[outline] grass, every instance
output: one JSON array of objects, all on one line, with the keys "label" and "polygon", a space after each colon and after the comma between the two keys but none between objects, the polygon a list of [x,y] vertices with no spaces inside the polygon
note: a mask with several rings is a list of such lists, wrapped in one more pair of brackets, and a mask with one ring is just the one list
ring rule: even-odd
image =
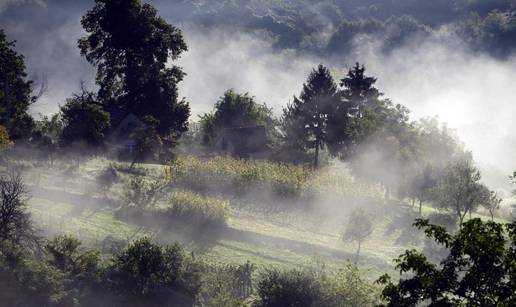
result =
[{"label": "grass", "polygon": [[[334,270],[344,267],[355,256],[357,244],[344,242],[339,238],[346,221],[341,212],[320,217],[304,214],[302,210],[276,211],[268,212],[255,207],[244,209],[230,204],[226,230],[219,240],[206,242],[186,240],[178,233],[159,227],[142,227],[115,219],[115,208],[111,207],[101,195],[89,191],[95,187],[94,177],[111,162],[107,160],[95,159],[82,164],[64,189],[61,181],[55,180],[67,167],[37,169],[31,176],[38,172],[38,182],[45,193],[37,193],[30,201],[30,209],[34,219],[50,235],[66,233],[76,236],[86,243],[98,246],[105,236],[111,235],[116,238],[130,241],[143,236],[148,236],[159,239],[163,243],[171,243],[179,239],[198,256],[220,263],[241,264],[248,260],[263,268],[272,266],[290,268],[319,265]],[[277,183],[287,184],[303,195],[306,191],[329,194],[336,198],[346,199],[343,195],[360,195],[365,194],[367,198],[380,199],[381,192],[377,187],[354,182],[347,176],[327,169],[317,172],[299,167],[281,165],[263,162],[237,161],[224,158],[216,158],[205,163],[197,159],[183,158],[181,170],[166,175],[186,183],[197,178],[206,182],[225,180],[224,185],[240,181],[268,188]],[[399,230],[388,233],[389,223],[394,221],[389,212],[392,208],[383,208],[378,214],[374,232],[362,245],[360,266],[367,272],[366,276],[373,280],[383,273],[394,274],[393,260],[406,249],[421,246],[405,243],[398,243]],[[185,200],[184,205],[206,203],[207,198],[183,192],[175,196]],[[164,166],[150,164],[140,166],[149,177],[163,176]],[[114,186],[110,194],[113,198],[122,191],[123,182]],[[425,204],[422,209],[425,216],[436,210]],[[212,203],[217,206],[227,207],[227,202],[223,200]],[[338,210],[343,209],[350,204],[344,200]],[[122,174],[122,181],[128,180],[129,174]],[[403,211],[408,208],[396,208]]]}]

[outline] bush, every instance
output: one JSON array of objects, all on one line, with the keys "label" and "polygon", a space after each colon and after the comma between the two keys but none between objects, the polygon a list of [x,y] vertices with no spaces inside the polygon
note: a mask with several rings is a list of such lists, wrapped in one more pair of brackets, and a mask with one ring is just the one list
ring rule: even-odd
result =
[{"label": "bush", "polygon": [[139,209],[143,209],[150,208],[154,207],[163,195],[164,190],[167,186],[167,183],[159,179],[151,180],[147,180],[139,176],[135,176],[124,186],[123,191],[121,198],[121,205],[125,207],[135,207]]},{"label": "bush", "polygon": [[333,306],[337,307],[352,306],[374,306],[379,300],[380,293],[379,289],[363,279],[360,272],[356,266],[349,265],[337,272],[322,277],[323,300],[322,306]]},{"label": "bush", "polygon": [[229,204],[225,201],[203,197],[197,194],[189,192],[173,192],[170,197],[170,207],[164,210],[164,215],[169,219],[176,222],[184,223],[192,227],[198,228],[202,231],[204,229],[221,228],[226,226],[229,216]]},{"label": "bush", "polygon": [[343,269],[333,273],[327,273],[323,271],[307,270],[293,270],[281,271],[274,269],[263,272],[259,278],[257,286],[257,293],[259,297],[254,305],[258,307],[281,306],[311,307],[314,306],[337,307],[352,306],[373,306],[378,302],[379,294],[379,290],[361,277],[361,273],[355,266],[349,265]]},{"label": "bush", "polygon": [[147,238],[143,238],[136,241],[116,256],[108,270],[108,274],[112,290],[118,294],[120,301],[132,304],[139,301],[144,302],[154,301],[157,306],[175,300],[190,300],[192,304],[200,288],[200,276],[196,272],[194,260],[186,254],[181,246],[177,244],[165,247],[155,244]]},{"label": "bush", "polygon": [[309,307],[314,306],[321,301],[323,295],[323,291],[320,283],[317,279],[315,272],[311,271],[292,270],[288,271],[282,271],[275,269],[268,269],[260,275],[257,285],[257,291],[259,298],[255,303],[255,307],[270,307],[281,306],[288,307],[292,306],[301,307]]},{"label": "bush", "polygon": [[108,167],[101,171],[99,175],[97,176],[96,181],[98,186],[102,191],[105,197],[107,194],[113,185],[119,180],[119,176],[115,168],[111,165],[108,166]]},{"label": "bush", "polygon": [[223,307],[235,306],[236,307],[244,306],[245,301],[252,295],[253,286],[252,283],[252,275],[256,267],[249,262],[242,265],[217,265],[207,266],[207,270],[203,273],[203,285],[198,300],[198,305],[202,306]]}]

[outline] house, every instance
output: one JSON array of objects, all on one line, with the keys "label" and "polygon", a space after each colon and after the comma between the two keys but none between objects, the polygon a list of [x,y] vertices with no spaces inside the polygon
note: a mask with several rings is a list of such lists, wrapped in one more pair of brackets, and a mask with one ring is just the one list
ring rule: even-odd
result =
[{"label": "house", "polygon": [[132,112],[112,107],[114,108],[107,108],[104,110],[110,114],[111,130],[107,137],[107,143],[112,151],[113,152],[120,157],[131,157],[133,156],[136,143],[132,135],[136,129],[144,125],[144,123]]},{"label": "house", "polygon": [[226,154],[241,158],[264,159],[268,157],[270,153],[270,149],[267,143],[267,132],[265,126],[252,126],[250,127],[245,127],[225,128],[220,131],[215,139],[214,146],[215,150],[222,154]]}]

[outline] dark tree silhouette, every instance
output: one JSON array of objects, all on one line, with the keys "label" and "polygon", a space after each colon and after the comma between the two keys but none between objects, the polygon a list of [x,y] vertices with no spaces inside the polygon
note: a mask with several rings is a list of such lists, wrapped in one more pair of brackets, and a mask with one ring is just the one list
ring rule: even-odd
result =
[{"label": "dark tree silhouette", "polygon": [[[305,149],[314,149],[313,164],[314,168],[319,166],[319,152],[329,141],[327,137],[330,129],[329,124],[346,124],[344,122],[331,119],[338,114],[347,114],[347,110],[341,110],[337,87],[328,69],[322,65],[320,65],[311,72],[299,96],[294,98],[293,102],[286,107],[283,111],[283,123],[285,136],[284,137],[288,139],[297,138],[302,141],[302,145]],[[337,142],[336,137],[330,141]]]},{"label": "dark tree silhouette", "polygon": [[387,303],[382,306],[418,306],[422,304],[430,306],[513,306],[516,302],[516,222],[504,225],[490,221],[484,223],[479,219],[473,219],[464,223],[460,231],[454,235],[449,234],[444,227],[431,225],[427,220],[417,220],[415,224],[419,229],[424,229],[427,236],[449,250],[449,255],[438,265],[430,262],[423,254],[413,250],[408,250],[396,260],[398,269],[401,274],[401,279],[395,284],[388,275],[382,276],[377,282],[385,285],[382,294]]},{"label": "dark tree silhouette", "polygon": [[61,107],[62,119],[64,123],[64,127],[60,139],[62,146],[68,146],[81,143],[92,146],[99,146],[103,144],[106,132],[110,127],[110,115],[103,110],[101,106],[97,104],[97,100],[94,94],[83,90],[82,94],[77,94],[70,98],[65,105]]},{"label": "dark tree silhouette", "polygon": [[33,243],[36,238],[34,230],[31,222],[29,213],[27,211],[27,199],[28,197],[27,190],[19,174],[10,174],[10,175],[0,177],[0,241],[9,241],[19,243]]},{"label": "dark tree silhouette", "polygon": [[31,96],[32,86],[33,81],[27,81],[27,74],[23,56],[19,54],[14,50],[15,46],[15,42],[9,42],[3,30],[0,30],[0,125],[6,127],[12,139],[17,139],[21,137],[25,137],[29,135],[34,123],[32,118],[27,112],[30,105],[36,101],[36,97]]},{"label": "dark tree silhouette", "polygon": [[104,105],[117,106],[129,110],[142,118],[148,115],[152,116],[159,121],[158,132],[162,137],[179,137],[187,128],[187,121],[190,114],[189,104],[183,99],[179,99],[177,85],[184,77],[183,71],[177,66],[166,67],[169,60],[176,60],[187,48],[180,30],[168,24],[161,17],[157,16],[157,12],[149,3],[141,4],[139,0],[96,0],[95,5],[82,19],[81,23],[88,35],[79,40],[79,45],[82,54],[91,63],[97,67],[97,82],[100,88],[98,94],[100,100]]}]

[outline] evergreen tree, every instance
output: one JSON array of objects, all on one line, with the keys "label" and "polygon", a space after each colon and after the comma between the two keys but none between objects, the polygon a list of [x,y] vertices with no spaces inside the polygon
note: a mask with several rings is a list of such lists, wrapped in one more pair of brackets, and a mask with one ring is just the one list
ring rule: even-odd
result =
[{"label": "evergreen tree", "polygon": [[[329,142],[327,138],[330,130],[335,131],[335,127],[330,127],[331,123],[335,125],[339,123],[337,120],[332,119],[338,114],[345,114],[346,110],[341,110],[337,87],[328,69],[321,64],[311,72],[305,84],[299,97],[294,97],[292,104],[289,104],[283,111],[282,124],[284,128],[285,138],[290,139],[298,139],[304,149],[314,149],[313,164],[314,168],[319,166],[319,151],[325,147]],[[333,137],[331,142],[336,142],[337,138]]]},{"label": "evergreen tree", "polygon": [[8,42],[4,31],[0,29],[0,125],[5,126],[11,138],[15,140],[21,137],[28,136],[33,126],[33,120],[27,112],[30,105],[35,102],[36,97],[31,96],[32,86],[32,81],[26,81],[27,75],[23,56],[19,54],[14,50],[15,46],[15,42]]},{"label": "evergreen tree", "polygon": [[182,81],[185,73],[177,66],[167,67],[168,61],[177,59],[187,48],[180,30],[166,23],[161,17],[157,16],[157,12],[149,3],[141,4],[139,0],[96,0],[95,6],[83,17],[81,22],[88,35],[79,40],[79,45],[81,52],[89,62],[97,67],[97,82],[100,88],[98,94],[100,101],[106,105],[117,106],[131,111],[141,118],[150,115],[159,121],[158,130],[159,134],[164,137],[179,137],[187,128],[187,121],[190,114],[189,104],[183,99],[178,98],[178,82]]}]

